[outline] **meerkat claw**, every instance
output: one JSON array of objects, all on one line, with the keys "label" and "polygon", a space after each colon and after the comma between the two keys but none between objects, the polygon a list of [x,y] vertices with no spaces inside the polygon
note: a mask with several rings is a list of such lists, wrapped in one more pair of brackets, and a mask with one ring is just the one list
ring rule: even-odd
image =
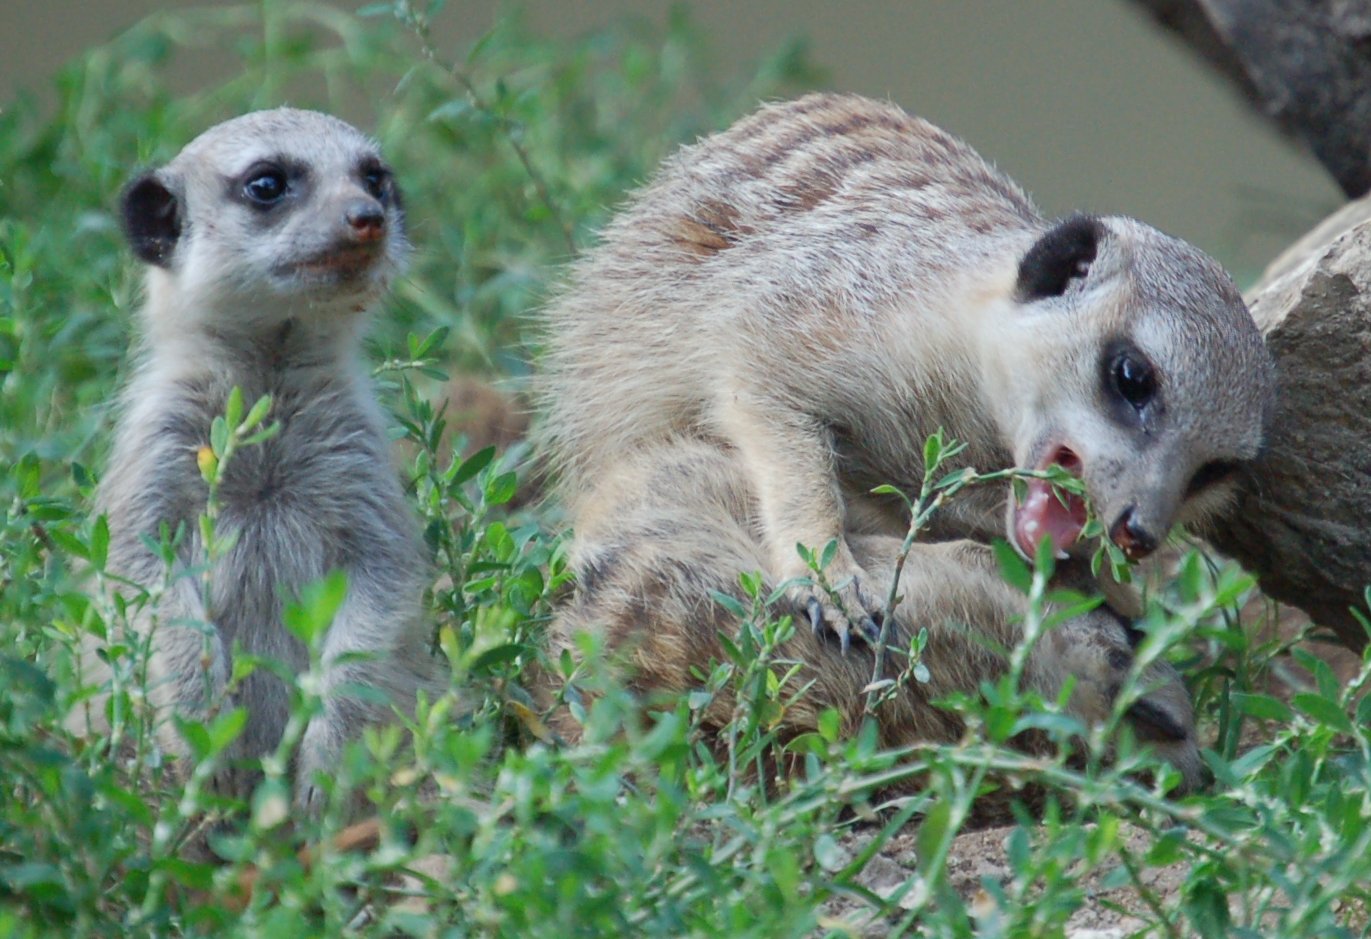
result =
[{"label": "meerkat claw", "polygon": [[810,623],[812,629],[815,634],[819,634],[822,630],[824,623],[824,618],[821,603],[815,598],[811,597],[807,603],[807,613]]},{"label": "meerkat claw", "polygon": [[874,617],[868,615],[862,619],[861,628],[863,636],[869,644],[873,645],[880,641],[881,627]]}]

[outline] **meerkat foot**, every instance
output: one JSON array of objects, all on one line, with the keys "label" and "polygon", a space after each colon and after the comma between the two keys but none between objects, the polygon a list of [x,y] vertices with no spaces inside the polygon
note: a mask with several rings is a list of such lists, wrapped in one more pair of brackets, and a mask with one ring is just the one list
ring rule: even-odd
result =
[{"label": "meerkat foot", "polygon": [[[826,590],[810,582],[801,582],[787,592],[796,609],[801,610],[816,635],[831,634],[837,638],[844,653],[849,649],[853,635],[870,644],[874,644],[880,640],[882,627],[889,615],[882,602],[865,589],[862,582],[867,576],[863,573],[856,573],[843,578]],[[886,638],[893,636],[896,625],[892,619]]]}]

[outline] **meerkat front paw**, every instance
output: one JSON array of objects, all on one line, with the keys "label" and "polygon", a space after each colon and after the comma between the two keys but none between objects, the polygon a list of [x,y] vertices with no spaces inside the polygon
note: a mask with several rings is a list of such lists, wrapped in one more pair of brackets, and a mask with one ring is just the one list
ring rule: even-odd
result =
[{"label": "meerkat front paw", "polygon": [[[822,582],[810,573],[794,579],[786,594],[817,635],[832,633],[839,641],[844,652],[848,651],[853,633],[864,641],[874,644],[879,640],[882,626],[888,615],[884,599],[874,591],[880,587],[869,574],[854,562],[841,565],[835,562],[828,565],[823,574]],[[887,640],[893,638],[895,624],[893,619],[887,632]]]}]

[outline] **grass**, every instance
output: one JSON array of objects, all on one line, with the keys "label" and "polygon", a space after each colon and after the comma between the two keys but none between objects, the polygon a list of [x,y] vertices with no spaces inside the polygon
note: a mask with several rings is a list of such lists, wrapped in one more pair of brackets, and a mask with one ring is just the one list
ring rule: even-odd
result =
[{"label": "grass", "polygon": [[[1103,740],[1006,681],[950,702],[972,730],[962,743],[883,753],[868,734],[841,740],[834,721],[781,753],[773,718],[801,688],[776,650],[793,623],[775,620],[755,583],[727,659],[704,672],[699,690],[668,711],[645,716],[597,668],[594,648],[576,676],[598,696],[569,702],[587,728],[580,745],[553,745],[527,691],[554,600],[569,583],[555,510],[523,507],[518,455],[454,452],[438,402],[446,369],[500,377],[517,390],[529,367],[523,321],[565,259],[587,243],[615,204],[674,144],[725,124],[763,97],[795,93],[822,80],[798,43],[736,74],[718,66],[684,14],[659,27],[629,23],[569,43],[545,40],[507,18],[489,34],[441,47],[427,26],[441,5],[382,4],[358,15],[287,0],[156,16],[62,69],[53,112],[22,99],[0,114],[0,865],[0,935],[167,935],[838,936],[869,916],[894,935],[1056,937],[1085,902],[1084,875],[1139,889],[1139,935],[1366,936],[1371,862],[1371,706],[1364,695],[1371,659],[1347,685],[1305,648],[1265,639],[1243,609],[1251,587],[1241,572],[1192,553],[1150,599],[1142,656],[1168,656],[1183,666],[1195,693],[1215,786],[1181,800],[1137,780],[1144,758],[1126,745],[1106,764]],[[223,801],[204,785],[243,719],[238,711],[182,730],[198,754],[197,773],[176,779],[151,737],[137,679],[145,651],[130,642],[115,650],[129,677],[119,696],[123,742],[73,740],[62,721],[83,695],[72,671],[71,644],[91,629],[118,636],[122,614],[95,591],[106,535],[87,509],[111,428],[108,403],[119,383],[139,274],[122,246],[111,206],[135,167],[158,163],[215,120],[283,101],[337,111],[376,131],[406,190],[417,257],[373,333],[378,380],[406,452],[406,471],[437,571],[429,599],[437,644],[453,666],[453,692],[425,703],[408,728],[375,729],[349,751],[320,820],[288,820],[282,756],[266,759],[264,782],[247,805]],[[1046,790],[1046,806],[1008,838],[1011,878],[986,882],[975,901],[954,887],[948,853],[983,786],[1027,784]],[[208,44],[235,50],[236,72],[174,98],[166,74]],[[355,788],[384,824],[378,849],[332,852],[328,842],[348,824],[342,791]],[[870,888],[870,858],[911,831],[915,866],[892,894]],[[698,732],[705,704],[725,687],[741,702],[722,752]],[[1030,723],[1062,738],[1061,757],[1031,760],[1003,744]],[[325,625],[338,585],[323,583],[292,614],[306,635]],[[1177,891],[1155,889],[1151,875],[1171,864],[1183,870]],[[798,765],[790,781],[763,786],[766,765]],[[1272,679],[1295,664],[1309,679],[1291,692]],[[250,867],[261,877],[246,907],[237,882]],[[295,717],[316,706],[302,682]],[[913,794],[891,797],[892,785],[918,778]],[[309,866],[296,856],[304,844],[322,846]]]}]

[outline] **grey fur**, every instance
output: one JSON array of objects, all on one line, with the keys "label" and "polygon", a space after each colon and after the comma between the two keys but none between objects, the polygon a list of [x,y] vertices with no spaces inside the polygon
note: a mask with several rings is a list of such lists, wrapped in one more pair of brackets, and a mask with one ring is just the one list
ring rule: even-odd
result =
[{"label": "grey fur", "polygon": [[[163,709],[201,718],[228,704],[245,706],[249,718],[235,753],[257,757],[277,746],[288,718],[289,688],[263,668],[244,680],[231,702],[223,695],[235,650],[279,660],[298,674],[308,666],[307,649],[282,625],[282,607],[305,585],[338,568],[349,577],[349,592],[324,641],[324,710],[307,727],[297,756],[298,798],[314,799],[313,776],[335,767],[341,747],[367,723],[387,719],[391,707],[412,708],[417,690],[435,681],[420,604],[428,563],[396,471],[382,415],[359,349],[367,308],[382,296],[407,255],[402,208],[375,144],[343,121],[315,112],[283,109],[253,113],[218,125],[191,142],[173,161],[131,186],[127,214],[137,216],[150,186],[154,203],[170,195],[177,218],[126,218],[131,237],[150,266],[136,368],[126,390],[111,459],[98,489],[97,510],[107,515],[111,533],[109,570],[138,584],[155,585],[166,575],[162,562],[143,543],[163,526],[184,526],[179,575],[207,564],[197,525],[208,495],[196,458],[234,385],[249,403],[270,393],[279,435],[235,454],[220,492],[219,533],[235,533],[238,541],[209,570],[212,609],[206,609],[199,576],[177,576],[157,608],[142,611],[133,625],[144,632],[152,628],[152,700]],[[243,198],[244,179],[271,167],[288,167],[289,190],[279,203],[264,209]],[[364,685],[383,693],[385,705],[347,693],[346,685]],[[152,228],[166,235],[155,252],[144,252],[137,241]],[[185,749],[169,727],[162,737],[176,753]],[[346,653],[363,653],[361,660],[338,663]]]}]

